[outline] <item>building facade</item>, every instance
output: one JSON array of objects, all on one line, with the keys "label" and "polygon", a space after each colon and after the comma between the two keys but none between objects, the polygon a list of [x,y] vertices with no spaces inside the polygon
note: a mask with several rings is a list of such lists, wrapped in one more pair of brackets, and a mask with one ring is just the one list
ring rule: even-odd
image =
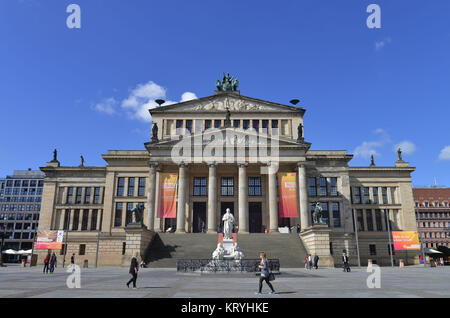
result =
[{"label": "building facade", "polygon": [[40,171],[27,170],[23,171],[16,170],[12,175],[0,180],[0,232],[3,237],[4,243],[3,249],[26,250],[31,249],[37,229],[40,215],[44,178],[45,174]]},{"label": "building facade", "polygon": [[[320,255],[324,265],[340,264],[343,250],[350,254],[353,263],[357,263],[356,236],[363,265],[370,259],[379,264],[390,264],[388,221],[394,230],[417,230],[411,184],[411,174],[415,169],[399,157],[393,166],[387,167],[349,167],[352,155],[343,150],[328,151],[310,150],[311,143],[305,141],[303,116],[306,110],[300,107],[284,105],[244,96],[238,91],[216,91],[214,95],[190,101],[150,109],[153,124],[151,138],[142,150],[111,150],[102,156],[107,166],[95,167],[64,167],[55,159],[40,169],[46,174],[44,189],[41,222],[41,229],[68,230],[67,254],[74,253],[101,265],[121,265],[130,246],[127,242],[127,226],[131,221],[133,208],[144,203],[143,224],[154,233],[172,228],[180,235],[199,232],[216,235],[221,224],[221,216],[228,207],[234,215],[239,236],[257,233],[279,233],[281,228],[300,225],[302,242],[309,253]],[[288,173],[296,177],[289,185],[295,192],[295,212],[287,216],[280,214],[280,202],[284,200],[279,189],[281,173]],[[174,203],[176,214],[169,217],[160,211],[165,208],[162,180],[166,174],[177,175],[176,199]],[[323,224],[314,225],[312,214],[317,201],[321,207]],[[409,252],[408,254],[396,253],[395,257],[404,259],[409,264],[417,262],[417,254]]]},{"label": "building facade", "polygon": [[436,249],[439,246],[450,247],[450,188],[428,187],[430,188],[413,188],[416,211],[416,216],[422,244],[423,247]]}]

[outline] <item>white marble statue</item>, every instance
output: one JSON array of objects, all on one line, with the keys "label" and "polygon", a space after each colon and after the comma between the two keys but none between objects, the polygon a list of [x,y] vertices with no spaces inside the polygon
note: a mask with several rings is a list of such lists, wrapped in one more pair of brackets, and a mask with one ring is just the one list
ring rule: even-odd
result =
[{"label": "white marble statue", "polygon": [[224,239],[231,239],[233,228],[234,220],[234,216],[230,213],[230,209],[228,207],[222,219],[222,220],[224,223]]},{"label": "white marble statue", "polygon": [[240,260],[244,258],[244,254],[240,251],[240,249],[237,244],[238,243],[234,243],[232,255],[235,260]]},{"label": "white marble statue", "polygon": [[224,249],[221,243],[218,243],[216,250],[212,253],[212,259],[214,260],[218,260],[223,259],[224,251]]}]

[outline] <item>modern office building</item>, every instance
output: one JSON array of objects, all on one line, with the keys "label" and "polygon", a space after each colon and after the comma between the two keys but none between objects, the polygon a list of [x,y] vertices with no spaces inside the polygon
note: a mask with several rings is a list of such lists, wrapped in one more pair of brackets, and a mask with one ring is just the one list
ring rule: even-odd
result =
[{"label": "modern office building", "polygon": [[450,188],[436,187],[430,187],[426,188],[413,188],[413,192],[416,210],[416,217],[422,243],[423,247],[431,248],[435,249],[439,246],[443,246],[450,247]]},{"label": "modern office building", "polygon": [[[311,143],[305,141],[304,108],[294,105],[286,105],[244,96],[234,89],[217,90],[214,95],[181,103],[161,106],[150,110],[153,123],[150,140],[144,144],[142,150],[110,150],[102,156],[106,166],[62,166],[56,157],[40,169],[46,174],[45,178],[40,228],[44,230],[67,230],[68,234],[65,244],[68,254],[80,255],[77,260],[88,259],[92,265],[98,258],[99,265],[120,265],[136,248],[145,258],[150,250],[150,244],[135,238],[127,228],[132,219],[132,210],[139,204],[144,204],[143,223],[151,233],[160,233],[170,228],[176,230],[176,234],[161,233],[159,237],[174,250],[165,256],[174,260],[182,254],[175,254],[182,249],[185,256],[210,257],[217,244],[217,233],[225,210],[229,208],[234,215],[241,249],[247,257],[256,258],[258,249],[267,251],[271,257],[283,257],[282,252],[299,261],[291,266],[302,264],[305,253],[319,254],[322,266],[340,265],[343,250],[351,256],[351,263],[357,264],[357,235],[362,264],[367,264],[369,259],[380,265],[390,265],[388,219],[392,230],[417,231],[411,182],[411,174],[415,169],[402,159],[400,150],[397,160],[387,167],[376,166],[374,162],[363,167],[348,166],[353,156],[344,150],[311,150]],[[418,263],[418,253],[395,252],[395,259],[404,259],[406,264]],[[286,234],[286,227],[300,225],[300,235]],[[299,248],[288,250],[285,244],[271,246],[271,237],[273,242],[288,241]],[[318,203],[322,211],[321,222],[312,215]],[[40,251],[41,259],[48,251]],[[207,245],[201,254],[202,244]]]},{"label": "modern office building", "polygon": [[15,170],[12,175],[0,180],[0,234],[2,235],[4,243],[3,249],[25,250],[31,249],[38,226],[45,174],[40,171],[25,170],[25,171]]}]

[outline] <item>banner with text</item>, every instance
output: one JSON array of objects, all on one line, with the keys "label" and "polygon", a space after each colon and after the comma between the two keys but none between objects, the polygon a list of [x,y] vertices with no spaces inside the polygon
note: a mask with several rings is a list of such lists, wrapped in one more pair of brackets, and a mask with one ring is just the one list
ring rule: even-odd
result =
[{"label": "banner with text", "polygon": [[178,174],[174,173],[160,173],[159,201],[158,208],[158,218],[176,218],[177,193],[177,188]]},{"label": "banner with text", "polygon": [[295,172],[291,172],[287,173],[278,173],[278,183],[279,205],[279,217],[286,218],[294,218],[298,217],[297,185]]},{"label": "banner with text", "polygon": [[420,245],[418,233],[417,231],[392,231],[392,235],[394,244],[394,249],[398,251],[403,250],[420,250]]},{"label": "banner with text", "polygon": [[63,231],[38,230],[35,249],[49,249],[60,250],[62,249],[62,245],[64,233],[64,231]]}]

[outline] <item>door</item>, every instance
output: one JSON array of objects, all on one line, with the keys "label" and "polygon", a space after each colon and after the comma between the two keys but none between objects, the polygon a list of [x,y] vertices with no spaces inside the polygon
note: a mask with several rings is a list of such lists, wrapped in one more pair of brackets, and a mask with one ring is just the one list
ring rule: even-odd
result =
[{"label": "door", "polygon": [[193,205],[193,217],[192,232],[195,233],[200,233],[205,231],[206,229],[206,202],[194,202]]},{"label": "door", "polygon": [[252,233],[263,233],[264,231],[262,224],[262,219],[261,202],[249,202],[249,232]]}]

